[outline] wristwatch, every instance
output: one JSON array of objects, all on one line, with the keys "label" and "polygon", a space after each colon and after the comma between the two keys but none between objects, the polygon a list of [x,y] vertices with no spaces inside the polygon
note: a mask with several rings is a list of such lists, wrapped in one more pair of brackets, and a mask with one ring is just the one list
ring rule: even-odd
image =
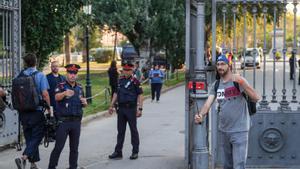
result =
[{"label": "wristwatch", "polygon": [[137,109],[140,111],[141,111],[144,109],[142,108]]}]

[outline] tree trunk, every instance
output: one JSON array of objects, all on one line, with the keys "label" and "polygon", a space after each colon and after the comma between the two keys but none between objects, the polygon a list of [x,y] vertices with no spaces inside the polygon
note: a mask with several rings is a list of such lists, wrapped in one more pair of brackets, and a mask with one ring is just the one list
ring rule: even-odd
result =
[{"label": "tree trunk", "polygon": [[70,44],[69,33],[66,33],[65,38],[65,52],[66,60],[66,64],[70,64]]}]

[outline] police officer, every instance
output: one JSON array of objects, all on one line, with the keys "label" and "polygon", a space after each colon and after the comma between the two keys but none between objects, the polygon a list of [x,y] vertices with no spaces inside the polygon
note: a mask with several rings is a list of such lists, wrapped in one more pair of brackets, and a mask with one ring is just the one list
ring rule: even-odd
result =
[{"label": "police officer", "polygon": [[59,157],[64,146],[67,138],[69,135],[70,144],[69,169],[77,169],[78,154],[78,150],[80,133],[81,121],[83,112],[82,107],[85,107],[87,104],[86,98],[84,98],[84,94],[81,85],[76,82],[77,74],[79,68],[80,70],[80,66],[75,64],[70,64],[65,67],[67,71],[66,81],[59,84],[55,90],[56,94],[55,95],[55,99],[57,102],[57,116],[59,123],[59,125],[56,131],[56,141],[55,146],[51,154],[48,169],[55,169],[58,163]]},{"label": "police officer", "polygon": [[59,69],[59,65],[58,61],[55,61],[51,62],[51,73],[47,74],[47,77],[46,75],[50,88],[49,87],[48,91],[50,98],[50,105],[53,107],[54,115],[56,115],[56,107],[55,94],[55,90],[58,84],[63,82],[65,81],[65,77],[62,75],[58,73]]},{"label": "police officer", "polygon": [[128,61],[124,61],[122,65],[123,67],[123,73],[119,79],[117,92],[114,93],[110,108],[109,109],[109,113],[112,114],[115,103],[118,102],[118,107],[117,114],[118,122],[117,126],[118,132],[117,139],[117,143],[115,147],[115,151],[108,157],[111,159],[118,159],[122,158],[122,151],[124,140],[126,129],[127,121],[129,124],[131,135],[131,142],[133,147],[132,154],[129,158],[133,160],[138,158],[139,146],[139,136],[137,128],[137,117],[140,117],[142,115],[143,105],[143,98],[142,94],[143,92],[139,82],[133,75],[133,64]]},{"label": "police officer", "polygon": [[[20,121],[23,127],[23,131],[26,143],[26,147],[23,153],[22,157],[15,159],[16,164],[19,169],[25,168],[27,159],[31,164],[30,169],[38,169],[36,162],[40,161],[39,150],[39,145],[42,140],[44,136],[44,124],[45,120],[44,115],[42,111],[42,107],[38,107],[35,111],[29,112],[19,112]],[[26,54],[23,58],[26,68],[23,72],[26,75],[31,75],[36,72],[34,76],[35,83],[39,94],[40,99],[46,101],[47,104],[50,105],[50,100],[48,92],[49,85],[45,75],[42,72],[37,72],[37,68],[36,70],[37,59],[35,55],[30,53],[31,54]],[[48,109],[48,113],[51,114],[50,109]]]}]

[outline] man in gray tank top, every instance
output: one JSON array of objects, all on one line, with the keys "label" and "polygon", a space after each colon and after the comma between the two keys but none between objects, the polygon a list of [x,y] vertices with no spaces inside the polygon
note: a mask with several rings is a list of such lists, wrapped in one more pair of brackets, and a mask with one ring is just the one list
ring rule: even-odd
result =
[{"label": "man in gray tank top", "polygon": [[[257,101],[261,98],[257,93],[249,84],[246,79],[237,74],[233,74],[230,69],[228,60],[225,55],[220,55],[217,60],[217,71],[220,77],[219,85],[217,89],[215,89],[215,85],[217,81],[213,84],[209,93],[209,96],[204,105],[199,112],[200,113],[195,115],[195,123],[201,123],[204,118],[204,116],[208,113],[211,106],[215,99],[216,99],[219,105],[219,129],[221,133],[221,140],[224,152],[224,169],[245,169],[246,163],[247,154],[248,146],[248,137],[250,126],[250,118],[248,110],[247,103],[246,99],[243,97],[242,92],[244,92],[249,96],[252,101]],[[233,84],[238,82],[238,88]]]}]

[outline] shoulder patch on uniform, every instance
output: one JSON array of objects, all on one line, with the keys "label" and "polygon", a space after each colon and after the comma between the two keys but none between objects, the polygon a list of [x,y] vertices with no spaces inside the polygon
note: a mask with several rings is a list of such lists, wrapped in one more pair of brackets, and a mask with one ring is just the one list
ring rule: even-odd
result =
[{"label": "shoulder patch on uniform", "polygon": [[138,79],[134,77],[132,79],[133,83],[139,85],[140,83]]}]

